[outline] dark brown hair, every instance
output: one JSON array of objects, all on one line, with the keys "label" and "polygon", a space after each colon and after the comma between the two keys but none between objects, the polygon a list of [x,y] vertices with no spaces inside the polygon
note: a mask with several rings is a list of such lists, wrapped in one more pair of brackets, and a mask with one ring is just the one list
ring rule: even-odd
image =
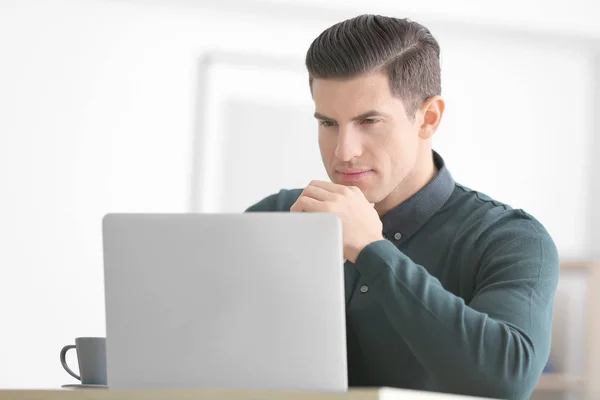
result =
[{"label": "dark brown hair", "polygon": [[419,105],[430,97],[441,94],[440,49],[439,44],[427,28],[413,21],[377,15],[361,15],[333,25],[320,34],[312,43],[307,52],[305,61],[311,87],[313,79],[352,78],[364,74],[381,71],[387,72],[392,94],[398,97],[404,102],[408,116],[413,117]]}]

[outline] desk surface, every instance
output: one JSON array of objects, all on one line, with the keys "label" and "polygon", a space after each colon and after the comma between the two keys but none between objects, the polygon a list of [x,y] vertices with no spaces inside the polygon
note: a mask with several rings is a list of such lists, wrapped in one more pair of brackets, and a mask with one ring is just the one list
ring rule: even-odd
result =
[{"label": "desk surface", "polygon": [[470,397],[399,389],[381,388],[379,389],[352,389],[344,393],[306,392],[276,392],[254,391],[207,391],[185,390],[117,391],[102,389],[47,390],[0,390],[0,400],[70,400],[74,399],[89,400],[439,400],[478,399],[474,397]]}]

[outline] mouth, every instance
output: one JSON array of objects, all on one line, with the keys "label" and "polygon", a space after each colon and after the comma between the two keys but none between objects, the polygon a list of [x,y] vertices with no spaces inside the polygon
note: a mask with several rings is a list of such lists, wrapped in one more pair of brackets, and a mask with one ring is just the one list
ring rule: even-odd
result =
[{"label": "mouth", "polygon": [[370,176],[374,171],[369,169],[361,169],[359,170],[336,170],[336,174],[340,177],[342,181],[347,182],[354,182],[362,180]]}]

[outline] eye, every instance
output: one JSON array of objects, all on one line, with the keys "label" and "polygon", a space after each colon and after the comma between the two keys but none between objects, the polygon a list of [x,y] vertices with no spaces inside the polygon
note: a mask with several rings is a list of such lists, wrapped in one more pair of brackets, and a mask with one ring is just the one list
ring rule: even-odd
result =
[{"label": "eye", "polygon": [[330,127],[334,126],[336,124],[332,121],[326,120],[319,120],[319,123],[321,126]]},{"label": "eye", "polygon": [[365,124],[374,124],[380,121],[376,120],[378,119],[370,118],[367,118],[362,120],[362,122]]}]

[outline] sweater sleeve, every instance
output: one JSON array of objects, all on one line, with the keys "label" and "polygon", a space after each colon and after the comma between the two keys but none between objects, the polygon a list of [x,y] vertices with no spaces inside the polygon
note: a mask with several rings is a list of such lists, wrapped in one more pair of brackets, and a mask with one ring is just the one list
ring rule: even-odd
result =
[{"label": "sweater sleeve", "polygon": [[444,391],[506,399],[525,399],[530,396],[549,357],[553,304],[559,273],[558,253],[554,243],[545,230],[530,220],[517,220],[500,226],[496,224],[485,240],[472,240],[472,251],[477,257],[476,271],[473,275],[475,291],[468,304],[461,298],[444,289],[438,280],[404,254],[391,241],[383,240],[372,243],[363,249],[356,260],[356,266],[398,334],[398,339],[405,341],[415,356]]},{"label": "sweater sleeve", "polygon": [[288,212],[300,195],[303,189],[282,189],[278,192],[270,195],[249,206],[244,212]]}]

